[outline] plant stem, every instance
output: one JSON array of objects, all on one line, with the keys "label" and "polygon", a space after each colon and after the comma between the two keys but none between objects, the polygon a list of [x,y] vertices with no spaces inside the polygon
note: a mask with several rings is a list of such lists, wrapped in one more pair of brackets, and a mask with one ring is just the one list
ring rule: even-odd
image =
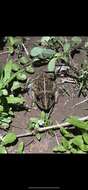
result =
[{"label": "plant stem", "polygon": [[[54,125],[47,127],[42,128],[38,128],[36,132],[44,132],[51,129],[57,130],[55,129],[60,129],[61,127],[65,127],[65,129],[69,128],[67,127],[71,128],[72,130],[73,127],[69,127],[70,126],[71,126],[70,123],[66,122],[63,123]],[[33,131],[31,132],[26,133],[18,135],[17,134],[17,138],[20,138],[30,136],[35,135],[35,131]],[[80,121],[84,121],[88,120],[88,116],[83,117],[79,118]]]}]

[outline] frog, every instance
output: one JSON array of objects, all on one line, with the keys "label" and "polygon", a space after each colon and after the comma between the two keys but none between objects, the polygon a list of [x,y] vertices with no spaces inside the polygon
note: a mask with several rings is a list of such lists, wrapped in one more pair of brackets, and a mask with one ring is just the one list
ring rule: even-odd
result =
[{"label": "frog", "polygon": [[[32,84],[31,93],[33,99],[36,104],[40,110],[42,110],[46,112],[49,112],[54,106],[58,101],[58,92],[57,87],[54,76],[53,74],[50,74],[46,72],[41,72],[34,80]],[[30,88],[30,83],[28,86],[29,90]],[[30,90],[29,93],[30,95]]]}]

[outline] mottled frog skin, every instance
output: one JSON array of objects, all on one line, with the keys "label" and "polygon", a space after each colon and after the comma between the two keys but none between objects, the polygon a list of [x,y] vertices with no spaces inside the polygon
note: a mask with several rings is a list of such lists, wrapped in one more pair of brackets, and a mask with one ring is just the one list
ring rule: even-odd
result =
[{"label": "mottled frog skin", "polygon": [[51,76],[47,73],[41,72],[43,73],[39,73],[41,74],[34,80],[32,88],[33,92],[33,94],[35,102],[40,109],[46,111],[50,110],[52,106],[53,107],[54,106],[56,99],[56,86],[55,81],[54,81],[52,76]]}]

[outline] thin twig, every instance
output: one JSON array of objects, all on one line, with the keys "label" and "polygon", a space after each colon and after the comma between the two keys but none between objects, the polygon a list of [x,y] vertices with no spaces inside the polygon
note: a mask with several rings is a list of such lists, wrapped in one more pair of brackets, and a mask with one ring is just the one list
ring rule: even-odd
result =
[{"label": "thin twig", "polygon": [[73,108],[81,104],[86,102],[87,100],[88,102],[88,98],[76,104],[71,108]]},{"label": "thin twig", "polygon": [[24,44],[23,42],[22,45],[24,49],[27,56],[29,55],[29,53],[27,49]]},{"label": "thin twig", "polygon": [[[17,138],[25,137],[35,135],[36,132],[44,132],[51,129],[55,129],[54,130],[62,128],[60,127],[65,127],[65,129],[68,129],[68,127],[72,129],[74,127],[69,127],[71,124],[68,122],[64,122],[64,123],[53,125],[48,127],[40,128],[38,128],[35,132],[35,130],[31,132],[26,133],[18,135],[17,134]],[[83,117],[79,118],[80,121],[84,121],[88,120],[88,116]]]},{"label": "thin twig", "polygon": [[32,143],[33,141],[34,143],[34,139],[32,139],[32,140],[26,143],[25,146],[26,147]]},{"label": "thin twig", "polygon": [[3,51],[5,52],[0,52],[0,55],[9,53],[9,51]]}]

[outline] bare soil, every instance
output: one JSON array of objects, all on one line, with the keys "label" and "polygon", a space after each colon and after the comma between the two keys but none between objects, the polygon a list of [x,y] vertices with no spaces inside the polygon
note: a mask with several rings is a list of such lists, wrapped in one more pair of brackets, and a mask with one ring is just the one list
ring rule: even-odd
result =
[{"label": "bare soil", "polygon": [[[57,122],[60,123],[64,121],[68,116],[80,116],[78,117],[87,116],[88,114],[88,106],[87,102],[83,103],[73,109],[72,106],[77,103],[84,99],[85,98],[81,96],[79,99],[77,96],[78,90],[75,85],[76,84],[65,84],[65,87],[68,92],[70,95],[71,96],[65,95],[60,95],[58,102],[55,106],[53,112],[51,116],[52,119],[54,124]],[[56,137],[57,136],[59,142],[60,140],[60,134],[58,129],[56,132],[56,136],[53,137],[47,132],[43,133],[42,136],[41,141],[39,141],[35,138],[37,137],[24,137],[19,139],[16,145],[12,146],[9,147],[8,150],[9,153],[13,153],[16,151],[18,144],[18,143],[23,141],[25,143],[25,147],[24,152],[27,153],[53,153],[52,150],[53,149],[55,145],[57,145]],[[40,112],[40,111],[36,106],[36,109],[33,108],[30,112],[21,111],[15,113],[15,118],[14,118],[10,128],[10,131],[14,131],[17,134],[21,134],[26,132],[28,122],[30,118],[30,117],[34,117],[39,116]],[[83,52],[80,53],[75,55],[73,59],[76,67],[79,67],[80,61],[85,58],[86,58],[86,54]],[[35,42],[41,38],[42,37],[37,36],[35,37],[28,37],[30,38],[25,45],[26,45],[27,48],[30,52],[30,50]],[[0,55],[0,62],[2,66],[6,61],[8,55]],[[40,72],[40,70],[44,70],[47,69],[47,65],[45,66],[44,66],[36,68],[36,72]],[[30,99],[28,95],[26,94],[25,93],[25,98],[28,104],[30,105]],[[82,37],[83,41],[84,42],[86,38],[84,37]]]}]

